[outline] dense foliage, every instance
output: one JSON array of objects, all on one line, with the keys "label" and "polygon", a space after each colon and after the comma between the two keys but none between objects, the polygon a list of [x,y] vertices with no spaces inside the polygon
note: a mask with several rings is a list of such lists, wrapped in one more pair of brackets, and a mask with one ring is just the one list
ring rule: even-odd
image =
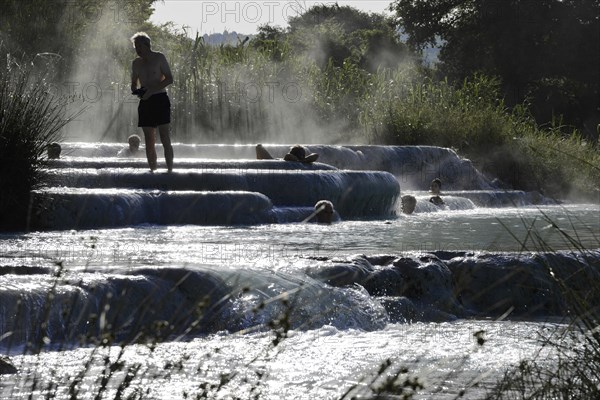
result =
[{"label": "dense foliage", "polygon": [[289,35],[292,49],[297,53],[306,54],[322,69],[326,68],[329,63],[337,67],[342,67],[345,61],[350,61],[369,72],[375,72],[380,68],[393,68],[410,56],[407,48],[400,40],[394,29],[392,20],[380,14],[371,14],[363,12],[348,6],[341,7],[336,5],[317,5],[309,9],[304,13],[289,20]]},{"label": "dense foliage", "polygon": [[418,49],[430,44],[443,43],[440,56],[439,74],[459,81],[477,72],[501,78],[503,94],[509,106],[528,101],[532,104],[532,111],[538,123],[546,123],[555,118],[562,118],[563,124],[575,126],[583,131],[586,136],[597,139],[598,135],[597,127],[600,122],[600,48],[597,44],[600,33],[600,1],[595,0],[416,0],[395,0],[391,6],[397,17],[397,24],[408,36],[408,42],[412,48]]},{"label": "dense foliage", "polygon": [[129,27],[140,26],[146,22],[153,12],[151,5],[156,0],[80,0],[76,1],[64,0],[3,0],[0,16],[0,42],[4,51],[16,60],[31,60],[39,53],[54,53],[69,61],[64,64],[63,78],[68,77],[69,70],[74,64],[73,59],[84,55],[85,51],[94,50],[94,44],[99,38],[96,32],[101,29],[110,30],[117,26]]}]

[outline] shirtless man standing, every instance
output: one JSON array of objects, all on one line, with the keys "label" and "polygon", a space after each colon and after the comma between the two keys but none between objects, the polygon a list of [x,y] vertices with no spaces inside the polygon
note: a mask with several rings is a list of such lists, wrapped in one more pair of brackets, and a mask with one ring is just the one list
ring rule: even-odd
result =
[{"label": "shirtless man standing", "polygon": [[173,168],[173,150],[169,134],[170,112],[170,101],[165,88],[174,82],[167,59],[162,53],[151,50],[151,44],[149,36],[143,32],[138,32],[131,38],[138,56],[132,63],[131,90],[133,92],[141,88],[143,92],[138,108],[138,126],[142,128],[145,138],[147,159],[151,172],[157,169],[157,155],[155,147],[156,135],[155,137],[157,127],[163,147],[166,162],[169,173]]}]

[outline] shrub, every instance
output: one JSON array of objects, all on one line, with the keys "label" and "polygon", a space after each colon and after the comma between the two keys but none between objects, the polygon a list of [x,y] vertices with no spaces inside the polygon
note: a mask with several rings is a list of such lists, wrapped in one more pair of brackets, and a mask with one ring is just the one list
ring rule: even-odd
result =
[{"label": "shrub", "polygon": [[371,141],[395,145],[432,145],[454,147],[459,150],[472,152],[501,143],[510,122],[503,103],[498,100],[499,80],[479,75],[463,82],[462,86],[456,87],[445,80],[437,82],[418,71],[403,69],[393,71],[383,71],[375,76],[373,93],[365,99],[362,109],[362,122]]},{"label": "shrub", "polygon": [[45,162],[44,154],[48,144],[60,139],[60,130],[69,120],[64,118],[66,104],[53,96],[44,80],[34,78],[28,69],[12,68],[0,68],[0,187],[2,191],[0,198],[0,229],[22,230],[26,228],[30,191],[41,184],[40,170]]},{"label": "shrub", "polygon": [[370,142],[379,144],[398,145],[427,145],[451,147],[473,160],[482,171],[490,176],[498,178],[516,188],[526,190],[539,190],[548,195],[563,198],[569,196],[596,196],[595,192],[600,185],[600,156],[596,145],[585,141],[577,131],[565,136],[565,128],[556,124],[545,128],[539,127],[531,116],[526,105],[520,105],[511,110],[507,109],[500,95],[500,83],[497,79],[479,75],[466,80],[459,86],[455,86],[446,81],[435,81],[421,72],[405,69],[398,69],[394,71],[381,71],[372,78],[373,89],[363,97],[360,118],[361,124]]}]

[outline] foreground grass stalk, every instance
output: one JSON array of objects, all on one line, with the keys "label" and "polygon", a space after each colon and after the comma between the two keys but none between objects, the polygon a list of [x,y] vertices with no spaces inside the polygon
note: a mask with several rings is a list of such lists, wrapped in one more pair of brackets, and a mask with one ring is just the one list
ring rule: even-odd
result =
[{"label": "foreground grass stalk", "polygon": [[[557,326],[551,336],[542,338],[542,347],[554,353],[557,361],[548,363],[540,352],[529,359],[521,361],[518,366],[508,369],[504,375],[488,393],[486,399],[547,399],[551,398],[574,399],[594,399],[600,397],[600,313],[598,293],[600,289],[592,282],[597,282],[600,274],[600,264],[581,243],[576,232],[574,236],[557,225],[549,216],[542,212],[543,220],[548,223],[550,228],[557,231],[564,239],[566,244],[572,248],[571,254],[582,266],[575,270],[571,270],[572,265],[562,265],[554,261],[553,257],[545,257],[543,261],[549,276],[553,278],[559,289],[569,313],[567,324]],[[530,238],[538,250],[550,254],[554,253],[552,248],[546,243],[538,232],[531,232]],[[584,280],[590,282],[590,287],[583,290],[575,290],[569,281]]]}]

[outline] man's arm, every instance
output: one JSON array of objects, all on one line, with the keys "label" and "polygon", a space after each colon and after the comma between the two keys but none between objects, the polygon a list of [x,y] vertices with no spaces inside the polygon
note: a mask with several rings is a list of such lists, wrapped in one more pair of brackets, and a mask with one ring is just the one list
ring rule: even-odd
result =
[{"label": "man's arm", "polygon": [[167,86],[172,84],[174,80],[171,72],[170,67],[166,58],[164,55],[161,55],[161,71],[165,79],[162,80],[160,85],[162,86],[161,89]]},{"label": "man's arm", "polygon": [[135,59],[132,63],[131,71],[131,92],[132,92],[138,88],[139,76],[139,74],[136,67],[136,63]]}]

